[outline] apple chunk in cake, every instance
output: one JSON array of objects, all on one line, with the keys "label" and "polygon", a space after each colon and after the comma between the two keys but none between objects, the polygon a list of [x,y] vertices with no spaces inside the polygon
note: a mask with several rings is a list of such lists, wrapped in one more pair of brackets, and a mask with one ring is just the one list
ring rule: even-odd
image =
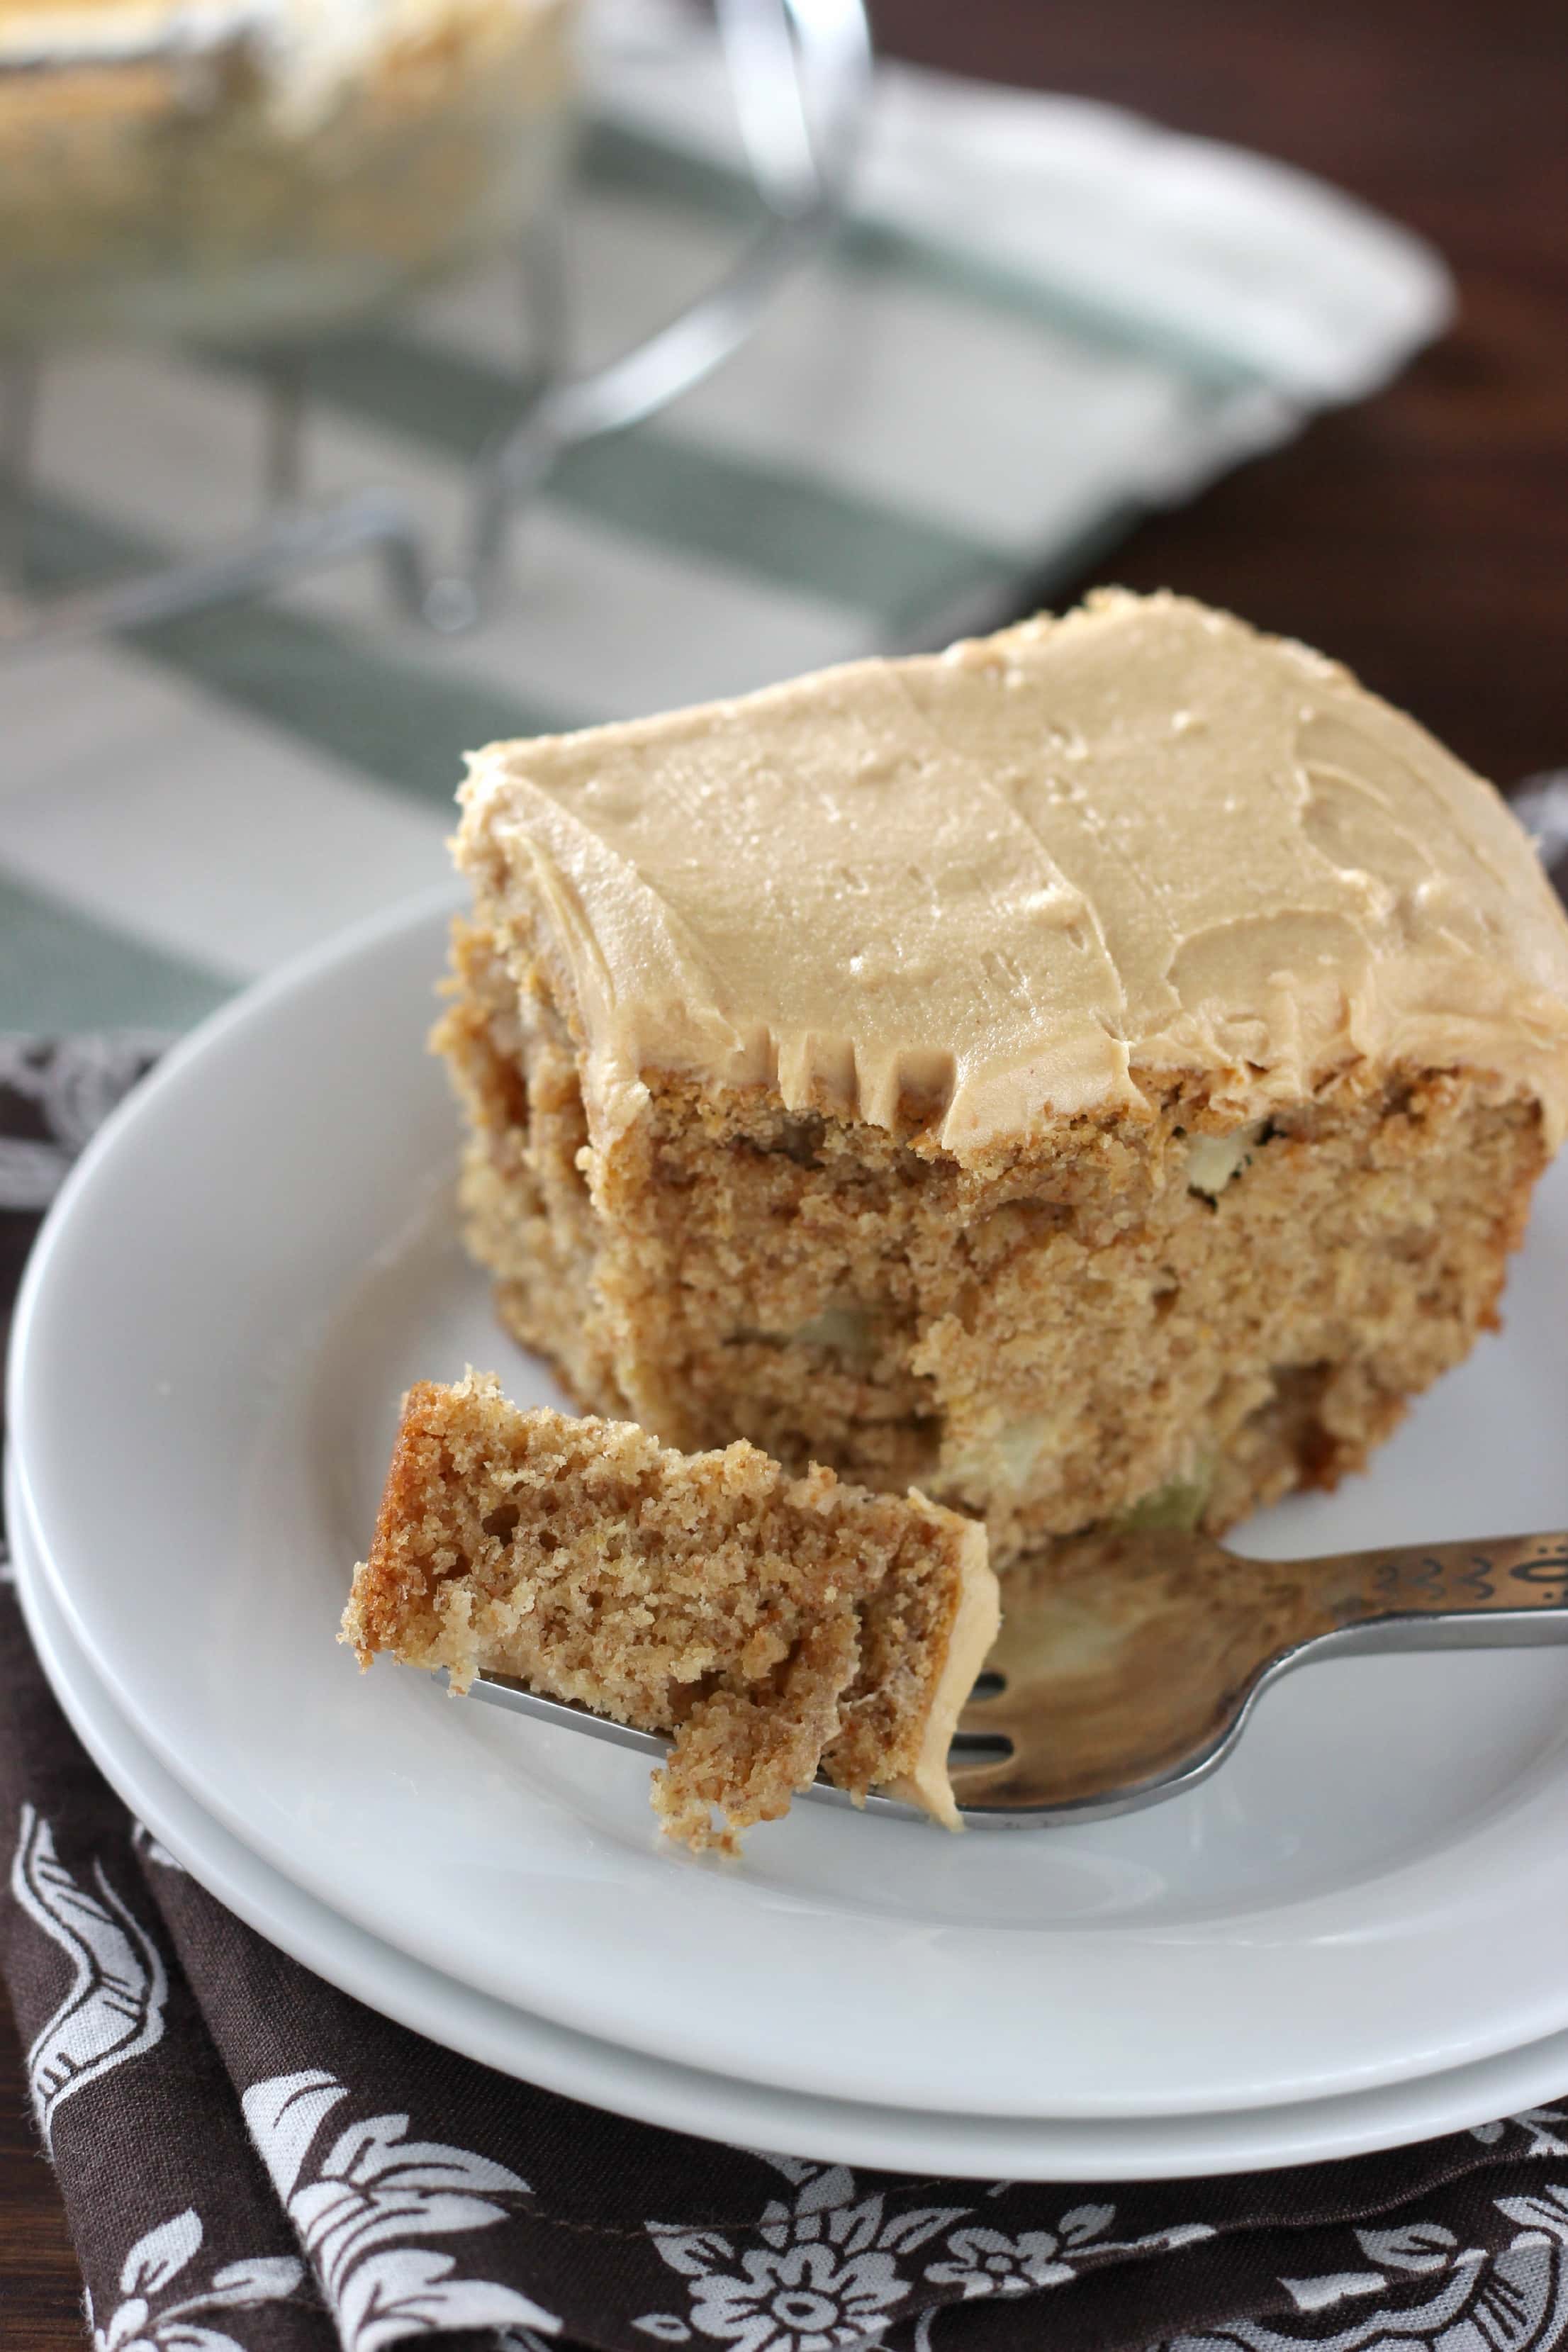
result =
[{"label": "apple chunk in cake", "polygon": [[954,1722],[995,1635],[999,1608],[983,1528],[911,1495],[906,1500],[848,1489],[822,1468],[795,1478],[746,1443],[690,1458],[663,1449],[640,1428],[513,1407],[492,1377],[471,1374],[452,1388],[424,1383],[408,1393],[369,1561],[357,1570],[343,1629],[363,1664],[383,1649],[420,1666],[447,1668],[458,1690],[489,1669],[646,1730],[674,1733],[668,1764],[655,1777],[654,1801],[669,1833],[699,1847],[713,1842],[712,1808],[728,1825],[719,1837],[781,1813],[819,1770],[857,1796],[880,1786],[958,1825],[945,1764]]},{"label": "apple chunk in cake", "polygon": [[454,999],[439,1033],[468,1116],[465,1226],[510,1332],[550,1358],[575,1401],[690,1449],[747,1437],[794,1469],[816,1460],[877,1489],[921,1488],[987,1519],[998,1565],[1055,1531],[1165,1509],[1217,1531],[1262,1501],[1352,1469],[1489,1321],[1531,1190],[1568,1118],[1568,922],[1496,793],[1331,662],[1183,600],[1111,594],[935,657],[860,663],[729,703],[561,738],[492,746],[474,761],[457,849],[474,902],[456,932]]}]

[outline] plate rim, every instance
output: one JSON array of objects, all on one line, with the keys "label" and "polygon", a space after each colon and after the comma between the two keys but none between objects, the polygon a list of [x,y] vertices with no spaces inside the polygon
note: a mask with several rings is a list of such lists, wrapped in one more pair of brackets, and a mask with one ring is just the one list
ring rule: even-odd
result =
[{"label": "plate rim", "polygon": [[[82,1614],[51,1542],[28,1471],[27,1437],[33,1423],[26,1374],[55,1264],[79,1202],[100,1181],[99,1171],[142,1120],[151,1119],[195,1062],[216,1053],[290,996],[305,997],[321,981],[353,974],[367,954],[412,940],[460,901],[449,883],[368,919],[285,967],[227,1004],[178,1045],[151,1080],[115,1112],[68,1177],[31,1258],[19,1296],[10,1363],[10,1394],[19,1481],[32,1512],[46,1572],[77,1639],[139,1733],[169,1771],[196,1795],[197,1769],[136,1702]],[[547,2000],[531,1985],[528,2007],[563,2027],[673,2063],[703,2067],[695,2040],[670,2035],[654,2039],[589,2018],[585,2001],[550,1987]],[[1436,2071],[1449,2071],[1555,2033],[1568,2016],[1568,1986],[1506,2026],[1469,2034],[1438,2059]],[[1051,2106],[1052,2120],[1104,2119],[1191,2111],[1185,2095],[1174,2093],[1139,2107],[1125,2094],[1074,2095]],[[304,1865],[274,1847],[216,1793],[205,1809],[291,1882],[321,1898],[325,1889]],[[1247,2084],[1205,2112],[1235,2112],[1319,2099],[1312,2074],[1302,2071],[1289,2087]],[[1373,2060],[1344,2072],[1336,2096],[1434,2072],[1432,2051],[1415,2051],[1389,2065]],[[389,1933],[366,1916],[358,1923],[438,1972],[456,1974],[416,1932]],[[779,2089],[823,2095],[823,2070],[797,2061],[792,2073],[775,2072],[769,2078]],[[1041,2117],[1037,2102],[987,2105],[988,2115]],[[505,2000],[511,1990],[470,1969],[462,1981]],[[925,2105],[965,2113],[960,2098],[931,2102],[928,2084]],[[341,1903],[341,1916],[358,1917],[352,1905]]]},{"label": "plate rim", "polygon": [[[215,1898],[298,1963],[402,2026],[478,2063],[599,2109],[608,2105],[594,2057],[607,2051],[616,2069],[616,2090],[640,2083],[636,2097],[610,2109],[651,2126],[735,2145],[744,2141],[816,2160],[895,2172],[938,2162],[954,2179],[1104,2182],[1213,2178],[1224,2171],[1273,2170],[1373,2154],[1491,2123],[1551,2097],[1568,2076],[1568,2031],[1467,2068],[1315,2103],[1158,2120],[1165,2133],[1150,2146],[1151,2118],[1104,2123],[963,2116],[828,2099],[714,2074],[605,2042],[501,2001],[409,1957],[288,1880],[219,1822],[147,1750],[78,1651],[32,1554],[33,1534],[6,1465],[7,1510],[19,1606],[45,1677],[71,1729],[127,1809]],[[1402,2114],[1421,2094],[1443,2095],[1453,2103],[1444,2119]],[[1180,2143],[1182,2126],[1236,2136],[1237,2147]],[[787,2137],[798,2126],[827,2136],[810,2144]],[[920,2133],[921,2147],[900,2148],[900,2136]],[[749,2109],[726,2097],[739,2092],[756,2104]]]}]

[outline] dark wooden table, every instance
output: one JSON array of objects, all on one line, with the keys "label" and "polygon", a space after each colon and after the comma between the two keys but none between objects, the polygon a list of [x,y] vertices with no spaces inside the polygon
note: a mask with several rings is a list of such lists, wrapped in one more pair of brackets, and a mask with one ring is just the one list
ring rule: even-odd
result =
[{"label": "dark wooden table", "polygon": [[[1232,476],[1194,507],[1149,523],[1106,567],[1126,585],[1179,587],[1331,650],[1501,782],[1568,760],[1568,12],[1558,0],[1483,7],[1478,0],[1319,0],[1287,10],[1232,0],[874,0],[883,48],[932,65],[1128,103],[1178,128],[1247,143],[1324,174],[1432,236],[1458,275],[1462,316],[1451,336],[1373,403],[1319,422],[1302,441]],[[9,2352],[79,2352],[83,2340],[78,2277],[51,2175],[34,2149],[14,2035],[0,2003],[0,2340]]]},{"label": "dark wooden table", "polygon": [[1109,560],[1110,574],[1131,587],[1175,586],[1331,651],[1500,783],[1568,760],[1568,13],[1558,0],[1329,0],[1271,9],[1242,0],[872,0],[885,47],[924,61],[1128,103],[1177,128],[1247,143],[1324,175],[1431,237],[1456,270],[1462,310],[1456,331],[1378,400],[1321,421],[1293,446],[1229,478],[1194,507],[1152,523]]}]

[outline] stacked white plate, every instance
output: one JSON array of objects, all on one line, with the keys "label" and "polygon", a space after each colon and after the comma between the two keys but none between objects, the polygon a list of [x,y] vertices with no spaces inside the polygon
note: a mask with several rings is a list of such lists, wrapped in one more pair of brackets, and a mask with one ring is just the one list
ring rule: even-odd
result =
[{"label": "stacked white plate", "polygon": [[[455,1120],[441,1073],[423,1049],[443,956],[446,898],[364,929],[237,1003],[186,1043],[106,1128],[66,1187],[28,1272],[12,1351],[10,1507],[25,1607],[60,1700],[107,1776],[160,1837],[222,1900],[310,1967],[425,2034],[531,2081],[647,2119],[745,2144],[902,2170],[1088,2179],[1218,2171],[1355,2152],[1478,2123],[1568,2088],[1568,1650],[1340,1661],[1275,1690],[1231,1763],[1193,1793],[1138,1816],[1070,1830],[944,1837],[924,1825],[806,1804],[752,1838],[738,1867],[660,1848],[641,1759],[583,1736],[447,1698],[431,1678],[385,1664],[363,1679],[333,1636],[352,1563],[365,1549],[401,1391],[412,1380],[493,1366],[521,1401],[558,1401],[545,1372],[500,1335],[455,1238]],[[1509,1296],[1507,1328],[1419,1407],[1367,1478],[1255,1523],[1242,1547],[1260,1554],[1568,1527],[1568,1165],[1547,1180]]]}]

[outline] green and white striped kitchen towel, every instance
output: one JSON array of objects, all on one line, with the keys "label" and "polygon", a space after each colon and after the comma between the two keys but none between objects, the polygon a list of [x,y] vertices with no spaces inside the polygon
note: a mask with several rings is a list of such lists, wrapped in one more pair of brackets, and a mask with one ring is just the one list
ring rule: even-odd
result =
[{"label": "green and white striped kitchen towel", "polygon": [[[346,569],[279,598],[0,667],[0,1029],[184,1025],[247,981],[357,917],[438,878],[462,750],[500,734],[563,728],[735,690],[879,646],[936,642],[1005,604],[1010,582],[1078,568],[1142,507],[1186,496],[1240,456],[1289,435],[1313,407],[1365,394],[1444,323],[1450,297],[1443,268],[1417,242],[1319,184],[1250,155],[1165,133],[1113,110],[885,68],[852,217],[827,257],[787,289],[748,349],[659,420],[568,460],[521,537],[506,608],[466,640],[437,643],[389,620],[370,566]],[[678,11],[622,0],[595,25],[595,83],[572,236],[583,355],[614,349],[667,313],[732,256],[750,204],[710,35]],[[196,544],[252,520],[260,418],[256,379],[241,362],[126,353],[64,360],[47,372],[31,553],[38,579],[60,586]],[[396,325],[324,344],[312,357],[311,487],[395,478],[449,530],[467,457],[515,402],[516,307],[502,272],[428,299]]]}]

